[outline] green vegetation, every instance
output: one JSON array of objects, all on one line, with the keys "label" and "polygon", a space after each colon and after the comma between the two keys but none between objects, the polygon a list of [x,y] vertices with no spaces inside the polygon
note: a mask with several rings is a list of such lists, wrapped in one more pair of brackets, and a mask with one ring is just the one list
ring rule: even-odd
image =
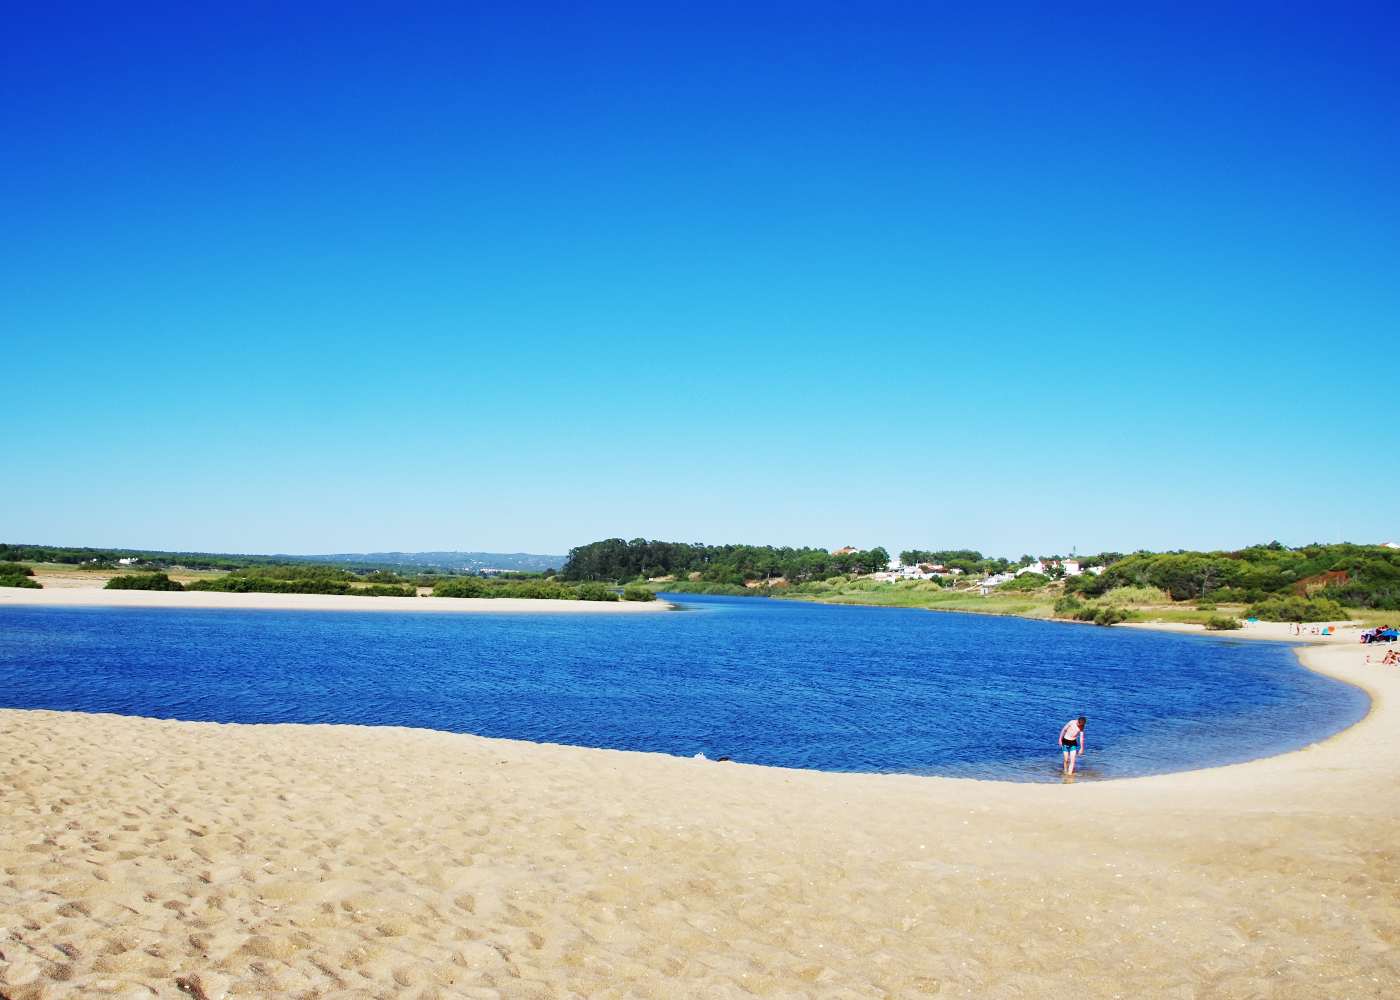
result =
[{"label": "green vegetation", "polygon": [[166,573],[143,573],[139,574],[118,576],[108,579],[104,589],[115,590],[176,591],[181,591],[185,589],[179,582],[171,580]]},{"label": "green vegetation", "polygon": [[[288,566],[313,567],[345,573],[372,583],[411,583],[412,577],[399,575],[394,565],[378,563],[371,560],[352,561],[347,557],[334,557],[334,562],[318,562],[312,557],[229,554],[35,545],[0,543],[0,560],[20,560],[95,570],[134,569],[159,571],[172,569],[223,572],[260,568],[283,569]],[[137,561],[124,565],[118,562],[123,559]],[[408,554],[386,554],[386,558],[397,555],[407,558]]]},{"label": "green vegetation", "polygon": [[285,593],[409,597],[417,596],[414,586],[378,583],[362,584],[360,577],[347,568],[312,564],[265,564],[236,570],[215,578],[195,581],[187,585],[187,590],[234,593]]},{"label": "green vegetation", "polygon": [[[845,574],[791,581],[789,586],[757,576],[758,587],[702,579],[649,584],[655,590],[809,600],[820,602],[1068,618],[1105,624],[1128,620],[1192,623],[1226,631],[1223,622],[1254,614],[1263,619],[1333,621],[1354,617],[1381,620],[1376,611],[1393,605],[1400,594],[1400,552],[1377,546],[1315,545],[1290,550],[1276,543],[1232,552],[1194,552],[1111,554],[1079,558],[1081,566],[1107,565],[1102,575],[1086,574],[1061,580],[1027,572],[981,596],[976,580],[878,581],[865,576]],[[907,551],[900,556],[954,565],[957,557],[978,555],[970,550]],[[1352,595],[1370,603],[1349,616],[1338,595]],[[1035,561],[1023,555],[1021,566]]]},{"label": "green vegetation", "polygon": [[41,584],[31,578],[34,576],[32,568],[16,562],[6,561],[0,563],[0,587],[8,587],[32,589],[42,589]]},{"label": "green vegetation", "polygon": [[1318,622],[1347,620],[1349,616],[1344,608],[1336,601],[1326,598],[1305,598],[1292,596],[1265,600],[1253,605],[1248,610],[1248,615],[1264,621],[1283,622]]},{"label": "green vegetation", "polygon": [[1047,576],[1032,572],[1028,572],[1015,577],[1011,580],[997,586],[996,590],[1006,592],[1026,592],[1040,590],[1051,582]]},{"label": "green vegetation", "polygon": [[590,582],[568,585],[546,580],[533,580],[519,581],[464,577],[445,580],[437,584],[432,591],[434,597],[496,599],[503,598],[601,601],[618,601],[620,595],[602,583]]},{"label": "green vegetation", "polygon": [[1115,606],[1085,606],[1074,612],[1073,616],[1076,620],[1088,622],[1105,627],[1117,624],[1135,617],[1133,613]]},{"label": "green vegetation", "polygon": [[1171,599],[1165,592],[1158,588],[1145,586],[1121,586],[1113,588],[1102,595],[1101,599],[1104,603],[1121,605],[1134,604],[1140,604],[1149,605],[1170,603]]},{"label": "green vegetation", "polygon": [[1004,558],[996,558],[986,557],[976,550],[925,550],[911,549],[902,551],[898,554],[902,564],[909,566],[920,564],[941,565],[949,569],[960,569],[966,574],[990,574],[1004,572],[1014,564]]},{"label": "green vegetation", "polygon": [[253,564],[278,562],[277,557],[258,556],[217,555],[208,553],[166,552],[146,550],[69,547],[0,543],[0,559],[75,565],[90,564],[100,568],[113,568],[120,558],[138,559],[142,564],[167,568],[177,566],[193,569],[207,569],[226,570],[242,568]]},{"label": "green vegetation", "polygon": [[748,588],[741,585],[722,583],[712,583],[700,581],[670,581],[662,583],[648,585],[662,591],[678,593],[688,593],[717,596],[771,596],[771,589],[764,587]]},{"label": "green vegetation", "polygon": [[948,590],[931,581],[903,581],[883,583],[867,579],[858,579],[833,586],[827,585],[823,592],[821,583],[757,592],[771,597],[832,603],[1015,615],[1038,618],[1052,617],[1053,594],[1048,593],[1002,593],[998,590],[984,598],[974,590]]},{"label": "green vegetation", "polygon": [[701,581],[739,585],[749,581],[783,579],[795,583],[825,578],[834,574],[869,573],[885,570],[891,558],[883,548],[837,554],[822,549],[740,545],[714,545],[613,538],[573,548],[560,574],[561,579],[619,581],[667,576],[683,578],[698,572]]},{"label": "green vegetation", "polygon": [[1225,615],[1212,615],[1204,623],[1207,630],[1213,630],[1217,631],[1228,630],[1237,630],[1242,627],[1242,623],[1236,617]]},{"label": "green vegetation", "polygon": [[623,601],[644,602],[656,601],[656,595],[645,587],[636,585],[624,587],[621,597]]},{"label": "green vegetation", "polygon": [[1085,606],[1080,600],[1071,594],[1066,594],[1055,601],[1053,609],[1056,616],[1065,617],[1072,617]]},{"label": "green vegetation", "polygon": [[414,597],[418,593],[415,586],[400,586],[381,584],[371,584],[363,586],[353,587],[346,592],[358,596]]},{"label": "green vegetation", "polygon": [[1205,552],[1135,553],[1114,563],[1100,576],[1084,575],[1068,581],[1067,588],[1088,596],[1099,596],[1124,585],[1161,588],[1175,601],[1195,600],[1216,603],[1259,603],[1278,596],[1321,597],[1351,607],[1400,611],[1400,550],[1352,544],[1310,545],[1291,550],[1276,542],[1231,552]]}]

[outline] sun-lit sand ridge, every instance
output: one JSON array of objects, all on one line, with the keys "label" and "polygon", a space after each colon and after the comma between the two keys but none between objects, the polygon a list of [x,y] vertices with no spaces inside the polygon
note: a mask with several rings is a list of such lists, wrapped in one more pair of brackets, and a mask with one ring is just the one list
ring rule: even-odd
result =
[{"label": "sun-lit sand ridge", "polygon": [[789,771],[632,753],[575,749],[402,729],[195,724],[50,712],[0,711],[0,996],[194,996],[739,997],[1394,997],[1400,989],[1400,709],[1400,669],[1364,663],[1366,649],[1347,636],[1303,653],[1310,667],[1362,684],[1374,695],[1372,715],[1340,736],[1300,752],[1222,769],[1070,787]]}]

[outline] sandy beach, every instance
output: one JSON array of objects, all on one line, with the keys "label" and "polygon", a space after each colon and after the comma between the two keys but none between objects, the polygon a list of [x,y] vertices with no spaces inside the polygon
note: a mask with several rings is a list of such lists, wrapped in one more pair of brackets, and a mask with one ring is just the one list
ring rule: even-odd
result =
[{"label": "sandy beach", "polygon": [[1394,997],[1400,981],[1400,669],[1364,662],[1368,648],[1347,636],[1302,650],[1307,666],[1365,687],[1373,712],[1356,727],[1297,753],[1206,771],[1066,786],[807,772],[379,727],[217,725],[50,712],[0,711],[0,995],[13,1000],[58,996],[525,997],[1088,997],[1243,998]]},{"label": "sandy beach", "polygon": [[241,594],[204,591],[167,591],[105,590],[98,586],[46,587],[40,589],[0,588],[0,606],[95,607],[145,607],[152,608],[311,611],[462,613],[520,613],[633,614],[672,610],[675,606],[667,602],[540,600],[508,598],[496,599],[252,593]]}]

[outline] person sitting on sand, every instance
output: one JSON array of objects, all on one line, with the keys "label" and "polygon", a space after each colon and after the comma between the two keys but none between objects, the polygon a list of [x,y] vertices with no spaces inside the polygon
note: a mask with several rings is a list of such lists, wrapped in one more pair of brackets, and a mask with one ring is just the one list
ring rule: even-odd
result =
[{"label": "person sitting on sand", "polygon": [[1067,775],[1074,775],[1077,757],[1082,756],[1085,752],[1085,728],[1088,717],[1080,715],[1077,719],[1072,719],[1063,726],[1060,735],[1059,741],[1063,756],[1063,773]]}]

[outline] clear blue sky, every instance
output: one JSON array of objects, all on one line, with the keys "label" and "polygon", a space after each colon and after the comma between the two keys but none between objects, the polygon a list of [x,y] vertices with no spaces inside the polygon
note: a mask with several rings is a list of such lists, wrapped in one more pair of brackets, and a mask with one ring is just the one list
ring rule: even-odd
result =
[{"label": "clear blue sky", "polygon": [[0,361],[7,388],[0,540],[249,552],[461,548],[555,552],[607,535],[824,545],[969,546],[999,554],[1386,538],[1400,535],[1396,345],[1400,337],[1400,93],[1395,5],[1179,4],[894,5],[797,3],[668,5],[311,5],[31,5],[8,12],[1,62]]}]

